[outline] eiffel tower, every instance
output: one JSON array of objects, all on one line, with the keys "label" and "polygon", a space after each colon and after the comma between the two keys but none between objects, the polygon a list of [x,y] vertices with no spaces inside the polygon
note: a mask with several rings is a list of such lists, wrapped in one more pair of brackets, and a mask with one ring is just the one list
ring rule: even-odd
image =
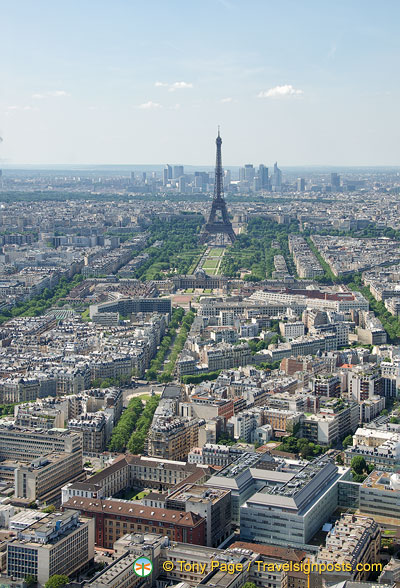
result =
[{"label": "eiffel tower", "polygon": [[229,239],[232,244],[235,240],[236,236],[233,230],[226,206],[226,202],[223,195],[223,175],[221,150],[222,140],[220,136],[220,132],[218,127],[218,135],[216,141],[216,163],[215,172],[214,195],[210,214],[207,222],[200,236],[200,240],[203,244],[212,240],[219,244],[224,244],[225,237]]}]

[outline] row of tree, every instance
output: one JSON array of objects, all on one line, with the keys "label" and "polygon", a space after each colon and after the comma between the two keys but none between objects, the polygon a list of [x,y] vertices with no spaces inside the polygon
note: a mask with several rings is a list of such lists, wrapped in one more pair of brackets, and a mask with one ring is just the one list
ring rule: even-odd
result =
[{"label": "row of tree", "polygon": [[143,454],[146,438],[151,425],[154,414],[160,400],[160,396],[152,396],[146,403],[146,405],[139,419],[137,420],[135,428],[130,437],[127,447],[129,452],[135,454]]},{"label": "row of tree", "polygon": [[194,311],[189,311],[183,318],[179,333],[176,338],[171,352],[169,358],[169,360],[163,371],[158,378],[160,382],[168,382],[172,380],[172,376],[175,366],[176,361],[184,346],[190,329],[195,317]]},{"label": "row of tree", "polygon": [[126,409],[122,414],[117,424],[114,428],[112,434],[109,445],[109,450],[112,451],[121,452],[125,450],[138,421],[144,410],[144,403],[138,398],[132,398],[129,403]]},{"label": "row of tree", "polygon": [[138,398],[132,398],[117,424],[114,428],[109,445],[109,451],[123,452],[127,449],[132,453],[138,454],[143,452],[147,434],[151,424],[154,413],[160,401],[160,397],[156,395],[149,398],[145,404]]},{"label": "row of tree", "polygon": [[[233,277],[238,277],[241,270],[248,270],[252,271],[244,278],[249,281],[259,281],[271,277],[274,270],[274,255],[283,254],[290,272],[294,273],[295,269],[288,248],[288,234],[300,232],[297,220],[289,224],[280,224],[270,219],[255,217],[249,221],[246,232],[239,235],[233,245],[226,253],[221,263],[222,274]],[[272,247],[273,242],[277,242],[278,247]]]},{"label": "row of tree", "polygon": [[172,344],[175,339],[177,330],[181,323],[185,314],[184,309],[178,307],[173,310],[170,322],[167,330],[162,340],[155,358],[151,361],[150,366],[145,375],[148,380],[154,380],[158,378],[158,373],[163,370],[165,358]]},{"label": "row of tree", "polygon": [[[199,235],[204,219],[202,215],[198,214],[182,216],[174,218],[167,222],[157,219],[152,223],[149,229],[149,246],[146,250],[150,258],[136,270],[135,277],[144,280],[153,280],[162,279],[176,274],[186,274],[188,270],[192,265],[194,260],[199,254],[201,250],[199,247]],[[162,247],[157,246],[153,246],[158,241],[162,241]]]}]

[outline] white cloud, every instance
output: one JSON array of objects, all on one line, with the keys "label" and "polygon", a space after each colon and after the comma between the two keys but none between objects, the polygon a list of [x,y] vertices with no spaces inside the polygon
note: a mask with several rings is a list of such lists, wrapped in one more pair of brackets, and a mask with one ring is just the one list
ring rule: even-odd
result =
[{"label": "white cloud", "polygon": [[193,88],[193,84],[188,82],[183,81],[179,81],[172,83],[171,83],[159,82],[159,81],[155,83],[156,88],[157,87],[163,87],[168,88],[168,91],[171,92],[181,89],[186,89]]},{"label": "white cloud", "polygon": [[6,108],[10,111],[27,111],[36,110],[38,109],[34,109],[32,106],[28,105],[23,106],[19,105],[11,105]]},{"label": "white cloud", "polygon": [[181,81],[179,82],[174,82],[171,86],[169,90],[169,91],[173,91],[177,89],[182,89],[193,88],[193,84],[187,82]]},{"label": "white cloud", "polygon": [[49,97],[65,97],[70,96],[70,94],[64,90],[58,90],[54,91],[50,91],[45,93],[36,93],[32,95],[33,100],[34,99],[43,99]]},{"label": "white cloud", "polygon": [[150,110],[153,109],[153,110],[162,108],[162,105],[156,102],[150,101],[147,102],[142,104],[137,107],[140,109]]},{"label": "white cloud", "polygon": [[56,90],[58,91],[53,91],[48,93],[49,96],[56,97],[62,97],[69,96],[71,95],[67,92],[63,90]]},{"label": "white cloud", "polygon": [[219,101],[222,103],[229,103],[233,102],[233,98],[231,97],[225,97],[227,98],[223,98]]},{"label": "white cloud", "polygon": [[304,94],[303,90],[295,89],[291,84],[285,84],[287,85],[276,86],[266,91],[262,91],[258,94],[258,98],[276,98],[289,96],[300,95]]}]

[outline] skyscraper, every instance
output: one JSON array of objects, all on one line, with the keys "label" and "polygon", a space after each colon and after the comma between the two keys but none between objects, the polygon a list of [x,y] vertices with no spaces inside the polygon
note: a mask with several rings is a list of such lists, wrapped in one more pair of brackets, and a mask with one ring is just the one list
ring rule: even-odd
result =
[{"label": "skyscraper", "polygon": [[305,191],[305,179],[303,178],[298,178],[297,181],[297,191],[301,192]]},{"label": "skyscraper", "polygon": [[181,193],[185,193],[186,191],[186,180],[185,176],[181,176],[178,180],[178,191]]},{"label": "skyscraper", "polygon": [[172,167],[168,164],[166,164],[163,171],[163,184],[164,186],[168,184],[170,179],[172,179]]},{"label": "skyscraper", "polygon": [[273,178],[273,182],[272,180],[273,186],[275,191],[279,191],[281,189],[282,183],[282,173],[278,166],[276,161],[274,165]]},{"label": "skyscraper", "polygon": [[229,170],[225,170],[224,175],[224,190],[226,190],[229,188],[231,181],[231,171]]},{"label": "skyscraper", "polygon": [[331,175],[331,186],[332,190],[338,190],[340,187],[340,176],[338,173],[334,172],[332,172]]},{"label": "skyscraper", "polygon": [[247,181],[252,182],[255,176],[255,170],[252,164],[245,164],[244,169],[244,179]]},{"label": "skyscraper", "polygon": [[269,190],[269,172],[268,167],[260,163],[258,173],[260,184],[261,189]]},{"label": "skyscraper", "polygon": [[175,165],[173,168],[173,179],[178,179],[182,176],[184,175],[184,166],[180,165]]}]

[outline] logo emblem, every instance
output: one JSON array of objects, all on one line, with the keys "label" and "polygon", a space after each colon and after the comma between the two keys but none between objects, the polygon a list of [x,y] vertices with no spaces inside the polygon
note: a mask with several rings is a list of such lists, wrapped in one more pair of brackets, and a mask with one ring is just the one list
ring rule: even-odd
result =
[{"label": "logo emblem", "polygon": [[141,577],[145,577],[151,574],[153,567],[152,561],[145,557],[140,557],[134,561],[133,565],[133,569],[136,575]]}]

